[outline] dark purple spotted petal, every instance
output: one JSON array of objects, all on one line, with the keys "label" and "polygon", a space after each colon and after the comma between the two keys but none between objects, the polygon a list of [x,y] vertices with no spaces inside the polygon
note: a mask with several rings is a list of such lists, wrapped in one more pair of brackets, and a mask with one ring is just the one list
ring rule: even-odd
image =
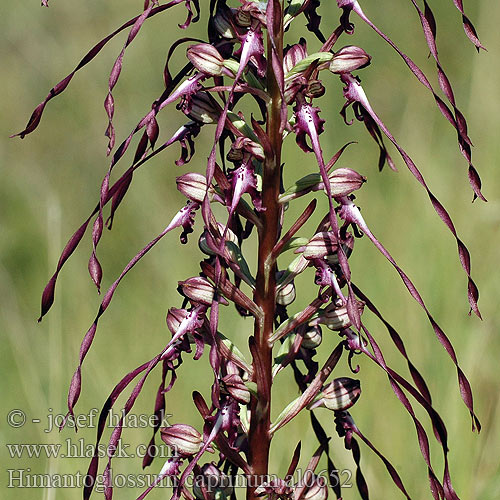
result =
[{"label": "dark purple spotted petal", "polygon": [[257,182],[255,173],[251,164],[247,162],[235,170],[231,175],[231,194],[232,198],[228,201],[228,211],[231,218],[237,206],[240,201],[243,194],[246,193],[250,194],[255,208],[258,211],[262,210],[262,203],[260,195],[257,189]]}]

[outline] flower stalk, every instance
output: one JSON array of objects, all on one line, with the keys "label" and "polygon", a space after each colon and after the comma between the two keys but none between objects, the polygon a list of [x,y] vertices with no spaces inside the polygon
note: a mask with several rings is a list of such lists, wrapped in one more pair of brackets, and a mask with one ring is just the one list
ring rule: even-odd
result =
[{"label": "flower stalk", "polygon": [[[251,416],[249,438],[249,461],[253,474],[263,476],[268,473],[270,442],[271,442],[270,425],[272,370],[272,346],[270,339],[273,333],[276,304],[276,263],[272,256],[273,250],[279,239],[281,212],[281,206],[278,200],[281,176],[281,157],[283,136],[281,128],[282,118],[282,91],[271,61],[277,59],[277,63],[283,68],[283,27],[281,15],[277,16],[276,30],[272,37],[268,29],[267,46],[267,59],[268,63],[266,76],[267,88],[270,100],[267,106],[267,125],[266,132],[270,147],[266,154],[263,164],[262,203],[263,209],[261,216],[262,226],[259,232],[258,265],[254,301],[262,310],[262,318],[255,322],[254,338],[255,342],[253,367],[257,386],[257,396],[252,398],[250,408]],[[255,499],[255,488],[248,488],[247,500]],[[279,2],[270,1],[279,6]]]}]

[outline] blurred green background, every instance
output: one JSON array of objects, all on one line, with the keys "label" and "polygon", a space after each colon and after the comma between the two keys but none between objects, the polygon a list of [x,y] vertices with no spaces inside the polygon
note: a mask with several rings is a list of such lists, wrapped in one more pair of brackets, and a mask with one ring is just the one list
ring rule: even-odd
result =
[{"label": "blurred green background", "polygon": [[[470,378],[483,430],[479,436],[470,432],[470,420],[458,392],[455,369],[436,339],[424,315],[406,291],[396,273],[365,237],[357,242],[351,262],[354,280],[401,332],[413,361],[427,378],[436,406],[448,425],[452,479],[462,500],[494,500],[500,498],[499,354],[498,277],[499,232],[500,76],[500,4],[494,0],[469,1],[466,8],[488,50],[478,55],[463,33],[459,15],[451,1],[432,2],[438,23],[438,44],[443,65],[454,85],[458,104],[469,120],[475,162],[481,174],[488,203],[472,203],[465,163],[457,148],[455,133],[437,110],[432,98],[412,76],[400,58],[354,15],[356,35],[339,43],[362,45],[373,57],[372,65],[359,74],[372,104],[423,172],[432,190],[450,211],[460,235],[472,252],[473,275],[481,291],[480,307],[485,321],[467,315],[466,281],[458,261],[454,241],[432,209],[425,194],[391,147],[400,172],[377,172],[378,151],[360,123],[346,128],[338,114],[342,104],[341,85],[334,76],[325,76],[328,93],[318,101],[327,124],[322,139],[326,158],[353,138],[360,143],[349,148],[338,165],[354,168],[369,178],[357,197],[367,223],[415,282],[431,310],[454,343],[462,367]],[[93,319],[100,301],[85,269],[91,246],[88,234],[61,274],[53,309],[41,324],[37,324],[40,294],[68,237],[96,204],[100,181],[107,168],[104,102],[109,71],[126,37],[122,34],[73,80],[65,93],[49,103],[39,129],[23,141],[7,137],[23,128],[32,110],[56,82],[69,73],[89,47],[142,8],[141,0],[67,2],[52,0],[50,9],[39,8],[39,0],[0,2],[2,80],[0,160],[0,214],[2,227],[0,273],[2,498],[74,500],[82,495],[79,489],[8,489],[9,470],[24,469],[26,474],[85,474],[89,458],[11,458],[6,443],[93,443],[95,429],[44,432],[49,414],[64,414],[67,388],[76,363],[80,341]],[[100,326],[83,370],[83,389],[76,413],[85,414],[102,405],[115,383],[131,369],[156,355],[169,336],[164,320],[168,307],[180,305],[175,282],[198,273],[196,236],[182,249],[176,234],[166,238],[123,282]],[[108,286],[135,253],[165,226],[184,200],[175,188],[175,177],[187,171],[203,171],[213,130],[206,126],[198,141],[196,158],[183,169],[173,165],[179,151],[176,145],[139,170],[110,234],[106,230],[98,253],[104,266],[104,287]],[[351,412],[361,430],[393,461],[414,499],[430,498],[425,469],[412,422],[394,396],[382,371],[364,359],[360,359],[363,396]],[[117,141],[130,131],[163,89],[162,71],[167,49],[177,36],[203,36],[202,23],[182,34],[176,24],[184,20],[184,9],[180,7],[149,20],[126,54],[121,79],[115,90]],[[363,2],[367,14],[436,81],[434,67],[411,2]],[[166,400],[171,423],[187,421],[201,430],[202,423],[190,400],[194,388],[209,398],[210,375],[206,355],[195,365],[188,355],[179,372],[180,378]],[[284,474],[297,440],[303,440],[302,467],[316,444],[305,417],[292,422],[277,438],[272,451],[273,472]],[[381,462],[362,445],[362,465],[373,499],[401,498]],[[287,182],[314,170],[313,158],[298,151],[289,137],[285,151]],[[244,348],[252,326],[227,308],[221,330]],[[390,365],[408,372],[379,322],[364,314]],[[273,415],[295,395],[295,384],[286,372],[278,379]],[[151,375],[133,413],[151,412],[159,373]],[[173,109],[160,114],[161,138],[167,138],[185,120]],[[295,313],[315,295],[311,273],[297,283],[300,298],[289,310]],[[354,469],[340,439],[332,439],[333,456],[338,469]],[[139,474],[140,459],[116,459],[114,474]],[[123,440],[132,446],[149,441],[149,429],[127,429]],[[5,417],[12,408],[24,410],[28,421],[21,429],[8,426]],[[323,27],[335,27],[338,10],[323,3]],[[119,489],[114,496],[124,500],[137,498],[140,489]],[[336,335],[325,331],[324,352],[337,343]],[[432,456],[439,476],[442,467],[439,449],[433,445]],[[330,413],[318,410],[318,418],[333,432]],[[299,23],[286,36],[291,44],[303,31]],[[343,489],[344,500],[359,498],[355,487]],[[350,375],[343,361],[336,370],[336,376]],[[166,491],[152,491],[150,498],[165,498]],[[130,155],[116,167],[121,172],[131,161]],[[308,35],[310,53],[320,46]],[[297,213],[308,200],[299,202],[288,213]],[[172,66],[181,67],[183,48]],[[160,461],[149,472],[159,471]]]}]

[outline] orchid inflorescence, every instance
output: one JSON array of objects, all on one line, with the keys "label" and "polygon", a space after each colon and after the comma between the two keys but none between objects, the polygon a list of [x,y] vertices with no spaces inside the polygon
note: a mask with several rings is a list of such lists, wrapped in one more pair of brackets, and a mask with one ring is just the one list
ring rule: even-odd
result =
[{"label": "orchid inflorescence", "polygon": [[[358,75],[373,59],[364,49],[350,44],[339,47],[339,41],[354,34],[353,13],[396,51],[420,83],[429,90],[439,110],[457,132],[459,149],[466,161],[474,197],[484,200],[479,177],[472,163],[466,120],[457,106],[453,91],[437,53],[435,20],[428,2],[412,0],[437,70],[442,99],[421,69],[367,17],[357,0],[336,0],[340,21],[334,30],[323,27],[318,12],[321,0],[247,1],[212,0],[201,6],[199,0],[144,1],[144,10],[94,46],[67,77],[55,86],[33,113],[21,137],[36,130],[47,103],[66,89],[76,72],[90,62],[112,38],[130,27],[127,40],[112,69],[105,104],[110,165],[102,182],[98,204],[65,246],[55,272],[43,292],[41,319],[52,306],[59,273],[92,224],[92,251],[88,268],[92,279],[99,290],[103,275],[97,252],[105,224],[109,229],[138,168],[176,142],[182,148],[177,167],[187,165],[195,154],[195,138],[204,132],[214,138],[204,173],[188,171],[177,176],[177,188],[187,200],[163,231],[133,258],[103,296],[99,310],[82,343],[78,365],[69,388],[67,419],[72,417],[81,392],[82,365],[94,339],[101,316],[105,313],[121,280],[167,233],[181,227],[180,241],[185,245],[197,219],[203,227],[198,243],[203,256],[199,274],[179,282],[180,307],[170,307],[165,320],[172,337],[155,356],[123,377],[116,385],[101,411],[96,444],[102,439],[107,416],[121,394],[129,393],[121,417],[110,438],[104,473],[104,495],[112,498],[111,464],[126,415],[130,413],[149,375],[160,366],[161,378],[153,410],[158,419],[142,467],[153,466],[156,434],[176,453],[159,466],[156,482],[140,495],[141,500],[166,477],[175,479],[172,498],[210,500],[236,496],[230,478],[242,473],[248,479],[247,498],[326,499],[329,488],[313,474],[321,458],[326,455],[333,493],[341,499],[338,475],[330,455],[328,430],[323,428],[312,410],[323,407],[333,412],[332,426],[352,453],[357,467],[356,482],[361,498],[368,499],[368,487],[360,468],[360,439],[381,459],[395,484],[406,498],[410,497],[398,472],[357,426],[349,411],[361,395],[360,381],[342,374],[330,381],[329,377],[345,353],[348,361],[344,371],[360,372],[352,360],[362,354],[386,372],[391,388],[414,422],[433,498],[458,499],[450,478],[446,427],[433,405],[426,381],[411,360],[399,333],[392,327],[366,295],[352,281],[349,259],[356,239],[367,238],[394,267],[413,298],[425,312],[434,331],[456,367],[461,395],[471,415],[473,428],[481,429],[474,411],[471,388],[447,336],[435,320],[411,280],[369,228],[353,195],[367,180],[354,169],[336,166],[349,143],[342,146],[331,159],[325,160],[320,140],[325,125],[315,101],[325,95],[329,80],[339,78],[345,102],[340,113],[348,126],[347,109],[352,106],[355,118],[363,123],[380,150],[378,166],[397,170],[383,139],[391,142],[414,177],[423,186],[435,210],[456,240],[460,261],[467,277],[470,308],[480,318],[477,289],[471,277],[469,252],[457,234],[449,214],[430,189],[419,169],[372,107]],[[178,39],[169,50],[164,72],[165,90],[122,143],[115,147],[113,90],[119,80],[125,52],[149,18],[183,6],[188,13],[181,30],[200,20],[202,7],[208,11],[208,40],[187,37]],[[194,360],[201,359],[206,346],[213,377],[209,404],[198,391],[192,396],[203,423],[202,432],[183,423],[161,428],[166,396],[178,377],[183,354],[195,351]],[[252,481],[269,475],[269,451],[272,437],[299,414],[308,410],[319,447],[305,468],[312,481],[308,485],[290,480],[300,461],[300,442],[284,479]],[[367,310],[379,318],[409,367],[409,379],[388,366],[377,342],[362,319]],[[282,158],[282,143],[293,135],[298,146],[316,159],[316,167],[287,187],[284,178],[286,163]],[[233,331],[225,336],[219,329],[220,306],[232,303],[253,329],[247,336],[252,360],[246,359]],[[316,211],[315,197],[295,222],[285,223],[285,210],[294,200],[313,194],[327,197],[329,210],[320,220],[314,233],[300,233]],[[301,394],[271,420],[271,390],[274,379],[286,370],[292,374]],[[426,411],[443,454],[444,471],[440,477],[430,461],[429,437],[413,407],[414,401]],[[166,107],[174,107],[188,119],[171,137],[158,147],[160,132],[156,116]],[[312,268],[311,285],[317,285],[317,296],[304,310],[292,311],[297,292],[294,279]],[[317,40],[313,52],[304,39],[284,47],[290,25],[304,21]],[[321,368],[318,361],[324,327],[338,333],[338,344]],[[258,239],[257,273],[253,275],[244,251],[245,242],[256,231]],[[110,176],[137,136],[132,165],[113,183]],[[465,33],[478,49],[483,48],[460,0],[453,0],[463,19]],[[187,43],[186,64],[173,76],[169,62],[176,49]],[[83,498],[90,498],[99,467],[99,455],[92,457]],[[261,116],[247,115],[238,107],[251,99]],[[213,207],[218,204],[226,208],[225,217],[217,219]],[[196,477],[192,492],[187,486],[188,477]],[[290,262],[285,269],[278,269],[278,259]],[[104,221],[104,210],[110,204],[110,216]],[[206,460],[207,451],[219,457]]]}]

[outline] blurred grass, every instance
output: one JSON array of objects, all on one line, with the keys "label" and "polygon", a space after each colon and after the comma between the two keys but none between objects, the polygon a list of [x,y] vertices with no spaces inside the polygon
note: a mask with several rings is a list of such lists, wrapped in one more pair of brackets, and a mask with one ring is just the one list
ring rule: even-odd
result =
[{"label": "blurred grass", "polygon": [[[434,315],[454,343],[462,367],[470,378],[484,431],[478,436],[471,434],[469,416],[460,399],[454,369],[421,313],[391,267],[365,239],[359,240],[352,260],[353,278],[403,335],[410,355],[429,381],[435,404],[448,425],[452,477],[462,500],[494,500],[500,497],[499,353],[498,272],[500,176],[498,172],[500,94],[499,33],[500,4],[493,0],[482,0],[465,5],[489,52],[478,55],[462,33],[460,17],[450,1],[433,6],[438,22],[438,42],[444,67],[455,86],[457,101],[469,120],[475,163],[480,171],[489,203],[471,203],[465,164],[456,147],[455,134],[435,108],[433,100],[411,75],[402,61],[359,21],[355,37],[343,42],[360,45],[373,55],[373,65],[360,74],[371,103],[420,167],[433,191],[450,211],[460,235],[472,252],[473,274],[481,292],[482,322],[467,315],[466,282],[459,264],[453,240],[435,214],[424,193],[391,148],[401,172],[376,172],[377,151],[360,124],[345,128],[337,112],[342,105],[341,86],[335,78],[324,77],[329,91],[318,103],[328,124],[322,138],[326,157],[348,140],[359,140],[344,155],[340,165],[354,167],[369,178],[357,198],[369,226],[415,282]],[[95,430],[84,429],[75,437],[71,431],[43,433],[47,413],[64,413],[67,387],[76,362],[80,340],[95,315],[99,302],[85,269],[91,245],[87,237],[60,276],[54,309],[40,325],[36,324],[40,294],[66,240],[95,204],[100,181],[106,169],[103,103],[109,71],[125,37],[112,41],[97,59],[75,77],[67,91],[48,105],[40,128],[23,141],[6,138],[23,127],[33,108],[51,86],[69,72],[90,46],[140,10],[141,2],[130,0],[118,2],[52,2],[51,9],[38,9],[38,1],[22,2],[3,0],[0,6],[2,80],[0,162],[0,214],[4,237],[0,240],[1,348],[0,353],[3,415],[13,408],[22,408],[30,418],[42,418],[42,424],[27,424],[20,430],[1,425],[2,443],[57,443],[72,437],[92,444]],[[168,307],[180,305],[175,282],[197,273],[196,238],[180,250],[176,235],[166,239],[126,278],[106,316],[101,320],[95,344],[87,358],[79,413],[101,406],[119,377],[157,353],[169,335],[163,320]],[[99,253],[104,266],[104,286],[111,283],[131,257],[164,227],[183,200],[175,189],[174,177],[188,170],[203,171],[210,144],[210,129],[205,127],[192,163],[181,170],[173,164],[179,151],[176,146],[137,172],[133,187],[118,214],[112,234],[105,232]],[[379,369],[360,359],[363,396],[352,412],[360,428],[394,462],[414,499],[429,498],[426,473],[412,425]],[[127,134],[163,89],[162,70],[167,49],[178,34],[177,23],[185,20],[182,8],[150,20],[126,53],[124,69],[115,93],[118,140]],[[365,12],[431,75],[436,74],[411,3],[382,0],[378,9],[366,2]],[[210,376],[205,357],[195,365],[188,357],[167,403],[173,422],[188,422],[202,428],[189,396],[195,388],[208,397]],[[71,473],[87,471],[88,459],[11,459],[2,446],[2,485],[7,485],[7,469],[30,468],[32,473]],[[316,447],[315,438],[303,430],[307,419],[296,420],[273,448],[272,461],[283,474],[296,440],[304,440],[304,459]],[[369,451],[362,447],[362,464],[374,499],[399,497],[385,470]],[[312,157],[298,153],[290,138],[285,153],[287,180],[314,169]],[[244,347],[252,325],[228,312],[222,321],[222,330]],[[405,370],[381,326],[370,317],[368,324],[393,366]],[[80,490],[21,490],[22,498],[78,499]],[[294,385],[282,374],[274,403],[275,413],[295,393]],[[152,376],[134,413],[151,412],[157,379]],[[168,137],[183,121],[178,112],[159,115],[162,137]],[[338,469],[354,467],[340,440],[333,439],[333,455]],[[116,460],[114,473],[139,473],[139,460]],[[314,295],[309,276],[297,282],[301,296],[296,310]],[[124,439],[133,446],[150,439],[146,429],[128,430]],[[336,26],[337,9],[323,7],[324,26]],[[136,490],[115,492],[123,500],[136,498]],[[20,490],[4,489],[2,498],[17,498]],[[331,429],[330,414],[317,412],[325,426]],[[354,489],[343,489],[344,499],[358,498]],[[441,470],[438,448],[432,447],[437,471]],[[287,35],[290,42],[302,31],[297,27]],[[203,37],[197,25],[186,34]],[[311,53],[319,46],[309,36]],[[164,492],[156,491],[150,497],[159,499]],[[324,344],[335,345],[335,335]],[[301,202],[289,214],[300,211]]]}]

